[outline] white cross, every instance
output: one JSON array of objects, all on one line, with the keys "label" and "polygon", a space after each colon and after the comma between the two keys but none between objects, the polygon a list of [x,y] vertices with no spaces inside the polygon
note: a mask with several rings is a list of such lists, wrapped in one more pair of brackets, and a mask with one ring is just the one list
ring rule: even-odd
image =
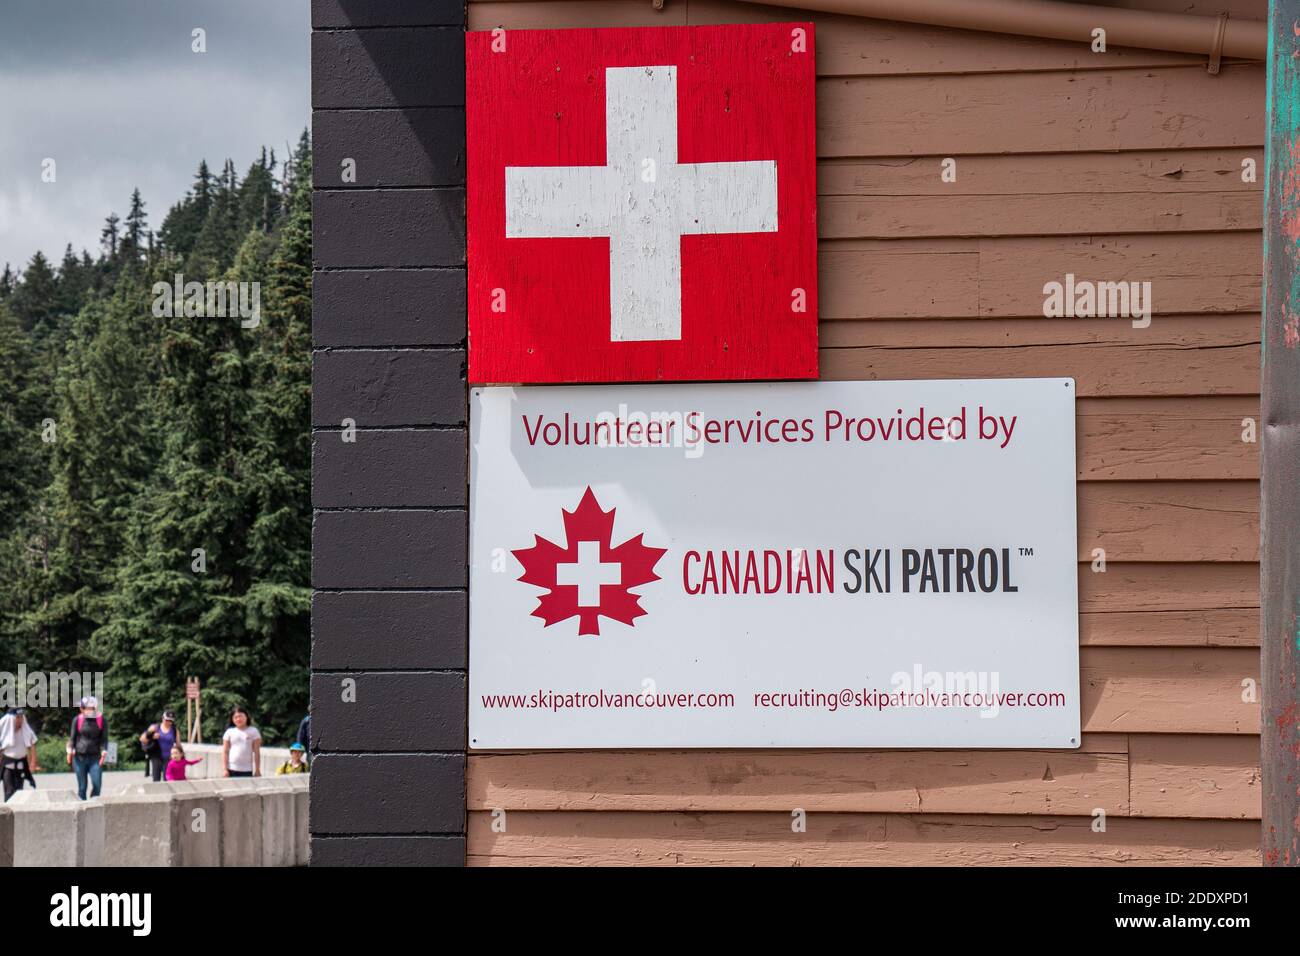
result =
[{"label": "white cross", "polygon": [[614,562],[600,562],[600,543],[596,541],[579,541],[578,546],[578,559],[576,563],[557,564],[556,573],[557,584],[578,586],[578,607],[598,607],[600,603],[600,587],[604,584],[621,584],[621,564]]},{"label": "white cross", "polygon": [[610,265],[611,341],[677,340],[681,338],[681,235],[773,232],[777,231],[777,174],[775,161],[757,161],[678,164],[677,78],[675,66],[606,68],[606,166],[505,167],[506,237],[609,237]]}]

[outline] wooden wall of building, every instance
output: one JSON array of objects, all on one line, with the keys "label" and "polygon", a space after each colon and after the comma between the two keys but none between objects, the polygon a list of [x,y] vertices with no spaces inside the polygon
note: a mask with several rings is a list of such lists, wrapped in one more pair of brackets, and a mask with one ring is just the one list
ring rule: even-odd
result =
[{"label": "wooden wall of building", "polygon": [[[1243,419],[1258,417],[1265,74],[1262,63],[1228,63],[1212,77],[1203,57],[1132,49],[1096,54],[1077,44],[838,17],[717,0],[667,0],[661,12],[647,0],[471,2],[469,29],[599,27],[814,19],[817,25],[822,377],[829,379],[1074,376],[1078,384],[1078,479],[1083,745],[1079,751],[755,751],[495,753],[468,757],[468,861],[479,864],[630,863],[1252,864],[1259,860],[1259,707],[1247,691],[1259,675],[1258,445],[1243,441]],[[1124,319],[1044,319],[1042,285],[1070,273],[1081,279],[1151,281],[1155,318],[1145,330]],[[1266,18],[1265,0],[1123,0],[1112,5]],[[957,159],[957,182],[940,181],[944,157]],[[807,810],[807,833],[791,832],[793,809]],[[1257,163],[1259,182],[1242,182],[1243,159]],[[506,832],[493,831],[493,809],[506,810]],[[1105,549],[1106,572],[1091,570],[1096,548]]]}]

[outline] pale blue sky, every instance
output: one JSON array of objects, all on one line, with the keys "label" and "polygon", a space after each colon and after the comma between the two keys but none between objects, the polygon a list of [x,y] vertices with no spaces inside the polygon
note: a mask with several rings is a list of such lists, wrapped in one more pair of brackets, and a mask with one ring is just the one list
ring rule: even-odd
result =
[{"label": "pale blue sky", "polygon": [[[278,158],[309,124],[309,0],[0,0],[0,264],[24,265],[38,248],[57,263],[67,242],[96,254],[102,222],[113,211],[124,217],[132,188],[141,188],[152,228],[158,228],[167,209],[184,195],[201,158],[216,171],[230,157],[241,176],[264,145],[275,148]],[[48,156],[57,162],[57,182],[41,182],[42,160]],[[206,29],[207,53],[191,52],[192,29]]]}]

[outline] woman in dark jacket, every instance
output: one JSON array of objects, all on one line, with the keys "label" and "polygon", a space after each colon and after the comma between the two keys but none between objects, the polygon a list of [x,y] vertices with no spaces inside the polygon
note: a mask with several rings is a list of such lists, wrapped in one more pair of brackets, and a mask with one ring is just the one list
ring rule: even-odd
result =
[{"label": "woman in dark jacket", "polygon": [[97,699],[91,695],[80,699],[81,711],[73,720],[67,750],[67,761],[76,774],[79,799],[86,800],[87,778],[92,788],[91,797],[99,797],[102,786],[102,766],[106,757],[108,735],[106,719],[98,711]]}]

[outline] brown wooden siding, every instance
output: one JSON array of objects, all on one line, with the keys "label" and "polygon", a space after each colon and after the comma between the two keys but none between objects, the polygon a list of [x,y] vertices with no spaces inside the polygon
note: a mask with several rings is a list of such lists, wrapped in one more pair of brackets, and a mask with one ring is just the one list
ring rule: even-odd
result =
[{"label": "brown wooden siding", "polygon": [[[1258,419],[1262,188],[1265,94],[1263,65],[1230,61],[1213,77],[1200,56],[1130,49],[1096,54],[1077,44],[831,16],[715,0],[669,0],[658,13],[647,0],[471,3],[470,29],[632,26],[814,19],[817,25],[821,361],[824,379],[1074,376],[1078,382],[1078,479],[1083,746],[1077,751],[642,751],[475,754],[468,760],[469,860],[479,864],[997,864],[1251,864],[1259,862],[1259,707],[1242,692],[1259,674],[1259,446],[1242,441],[1243,418]],[[1146,330],[1120,319],[1043,319],[1043,284],[1069,272],[1080,279],[1151,281],[1155,318]],[[1265,0],[1112,0],[1110,5],[1266,19]],[[941,183],[938,168],[945,157],[957,159],[957,183]],[[1257,163],[1260,183],[1241,182],[1242,160]],[[807,833],[791,832],[795,809],[807,811]],[[1106,573],[1091,570],[1094,548],[1106,549]],[[505,833],[492,829],[497,809],[506,810]]]}]

